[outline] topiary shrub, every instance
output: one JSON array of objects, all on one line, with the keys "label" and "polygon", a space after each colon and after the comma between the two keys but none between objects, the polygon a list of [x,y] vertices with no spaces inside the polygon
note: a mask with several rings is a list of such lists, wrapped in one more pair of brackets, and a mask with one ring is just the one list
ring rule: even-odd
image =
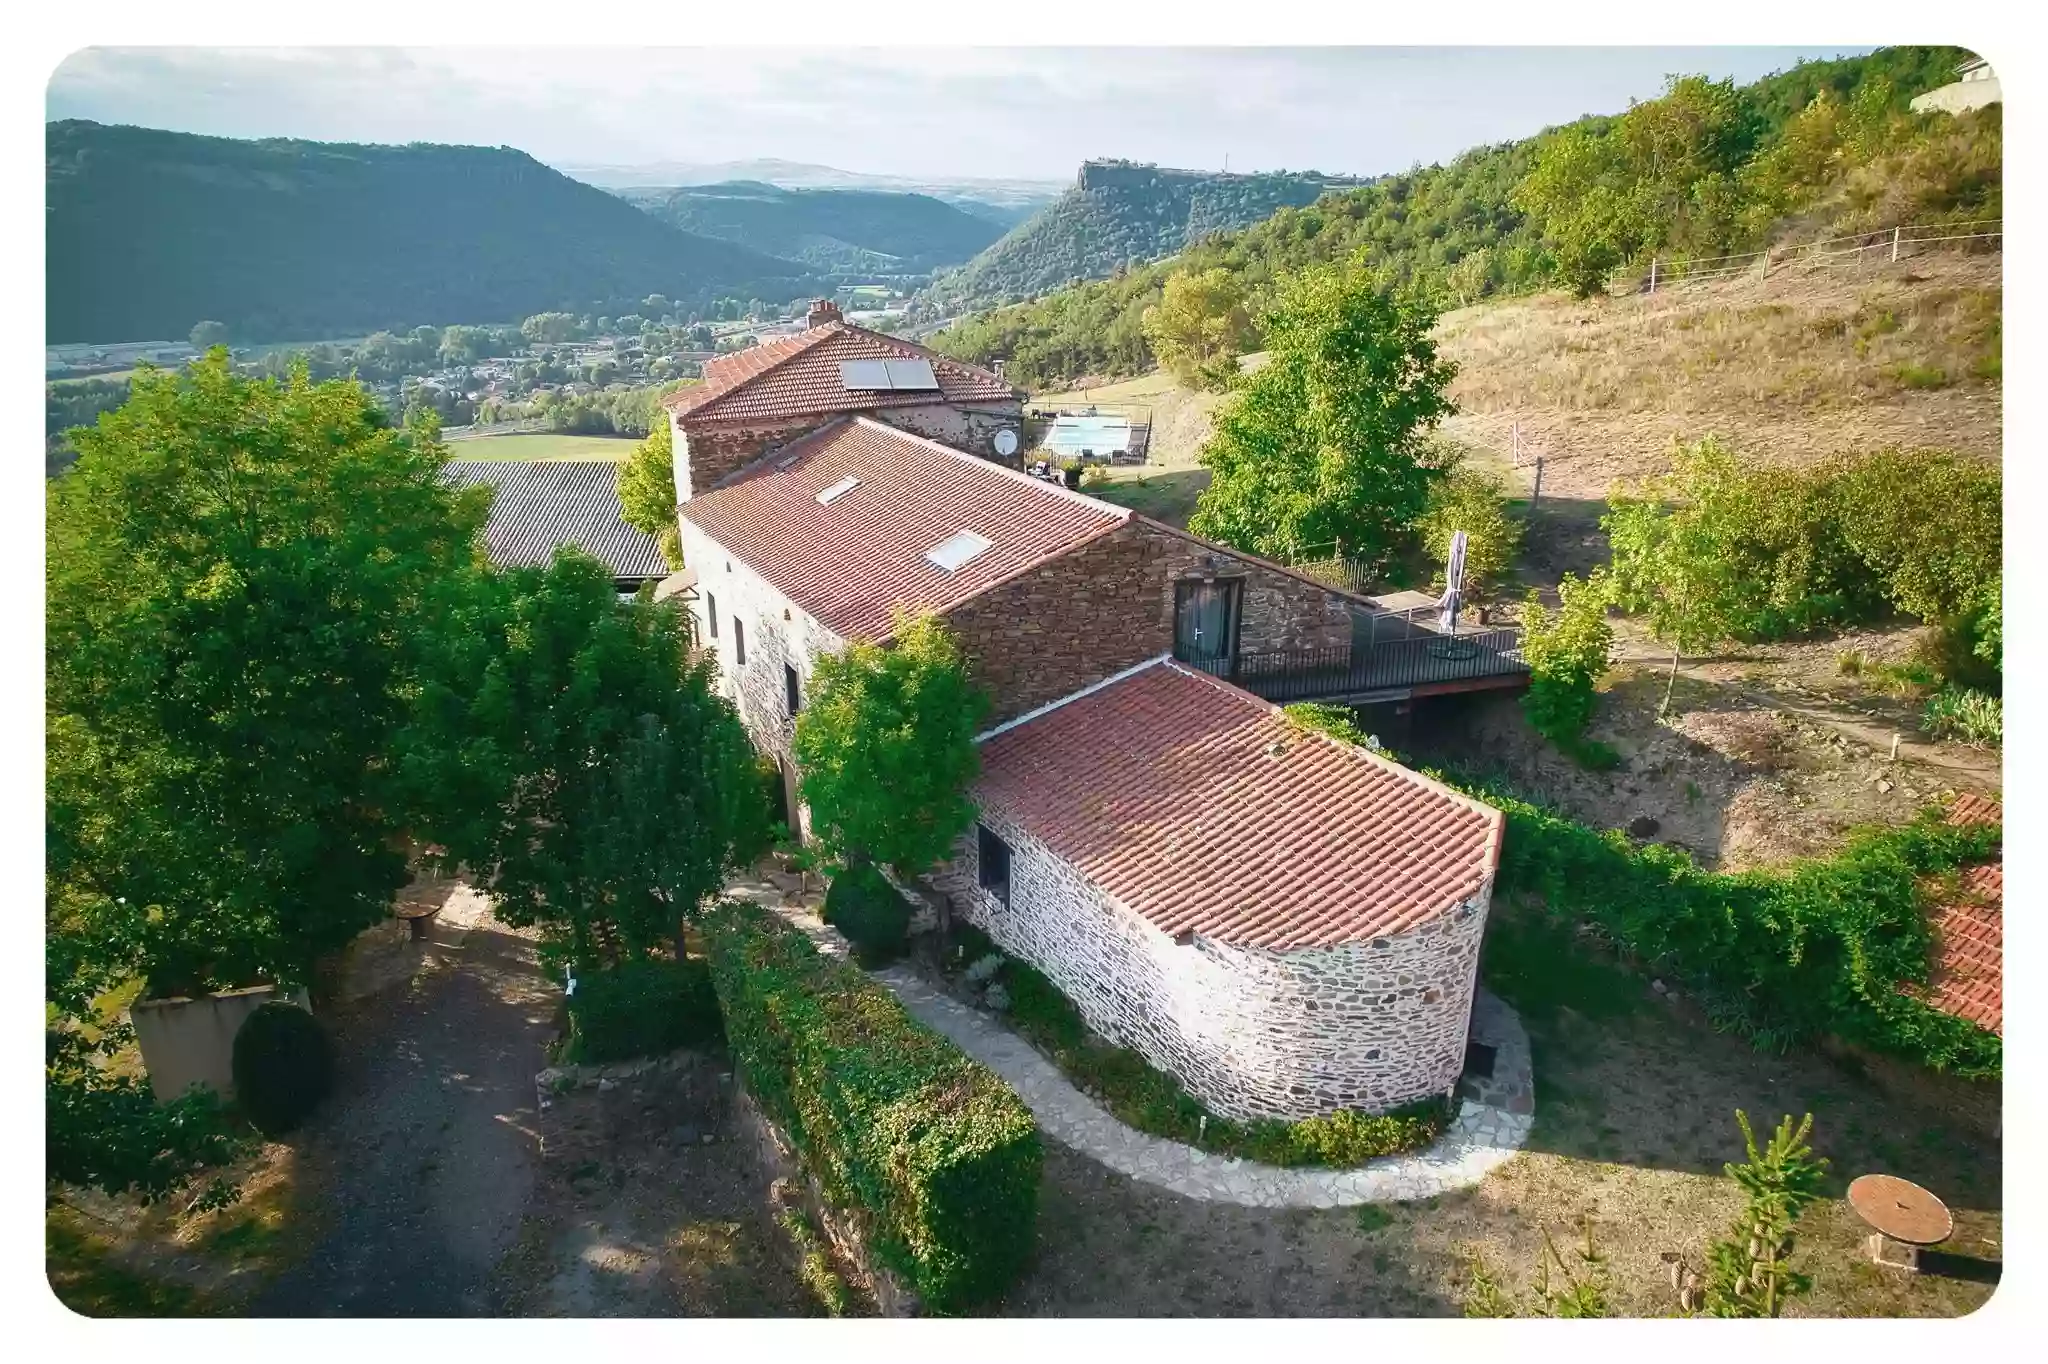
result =
[{"label": "topiary shrub", "polygon": [[854,946],[862,964],[870,966],[885,964],[901,957],[907,949],[908,930],[912,912],[908,903],[873,864],[847,869],[831,880],[821,913],[825,922],[840,930]]},{"label": "topiary shrub", "polygon": [[270,1002],[252,1012],[236,1033],[231,1058],[237,1105],[263,1135],[274,1137],[297,1128],[332,1089],[334,1066],[333,1047],[325,1029],[308,1011],[290,1003]]},{"label": "topiary shrub", "polygon": [[723,1027],[707,964],[701,957],[685,960],[641,958],[578,979],[575,992],[568,997],[569,1032],[562,1060],[571,1063],[600,1063],[710,1044],[722,1037]]},{"label": "topiary shrub", "polygon": [[820,954],[802,933],[759,905],[723,901],[700,922],[732,1049],[747,1090],[789,1138],[834,1205],[859,1211],[877,1259],[905,1275],[928,1307],[946,1313],[999,1297],[1020,1275],[1034,1247],[1043,1145],[1029,1109],[998,1077],[907,1014],[894,995],[863,972]]}]

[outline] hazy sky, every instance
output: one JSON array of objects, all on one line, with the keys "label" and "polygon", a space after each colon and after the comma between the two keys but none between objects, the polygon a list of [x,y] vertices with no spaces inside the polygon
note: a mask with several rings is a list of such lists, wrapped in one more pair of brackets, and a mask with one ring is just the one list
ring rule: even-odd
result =
[{"label": "hazy sky", "polygon": [[375,142],[431,141],[515,146],[555,165],[782,158],[874,173],[1069,179],[1083,158],[1111,156],[1196,168],[1293,169],[1376,174],[1443,159],[1473,145],[1516,138],[1587,113],[1614,112],[1658,92],[1667,73],[1696,72],[1748,80],[1806,57],[1843,55],[1867,48],[780,49],[572,48],[87,49],[64,61],[48,86],[48,114],[241,137],[280,136]]}]

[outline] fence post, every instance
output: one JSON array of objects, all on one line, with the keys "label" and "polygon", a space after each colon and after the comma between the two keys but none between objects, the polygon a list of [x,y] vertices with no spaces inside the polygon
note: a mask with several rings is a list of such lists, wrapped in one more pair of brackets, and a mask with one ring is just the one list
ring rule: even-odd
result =
[{"label": "fence post", "polygon": [[1898,260],[1900,240],[1901,226],[1895,225],[1891,246],[1890,259],[1894,263]]},{"label": "fence post", "polygon": [[1540,501],[1544,459],[1540,449],[1535,456],[1535,469],[1530,506],[1531,514],[1535,512]]},{"label": "fence post", "polygon": [[1658,258],[1653,254],[1650,270],[1648,294],[1655,295],[1658,277]]}]

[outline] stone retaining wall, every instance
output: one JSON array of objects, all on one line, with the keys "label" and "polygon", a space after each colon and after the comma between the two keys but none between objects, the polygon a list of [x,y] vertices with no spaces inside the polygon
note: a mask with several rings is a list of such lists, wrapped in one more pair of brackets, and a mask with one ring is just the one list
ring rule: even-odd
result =
[{"label": "stone retaining wall", "polygon": [[917,1294],[892,1271],[875,1260],[868,1247],[868,1237],[860,1215],[832,1206],[786,1135],[760,1108],[735,1074],[733,1115],[740,1136],[756,1152],[771,1187],[776,1180],[786,1181],[800,1196],[806,1211],[845,1265],[850,1266],[861,1281],[854,1285],[869,1295],[882,1317],[914,1317],[923,1309]]},{"label": "stone retaining wall", "polygon": [[999,812],[985,810],[980,818],[1011,847],[1010,904],[1006,907],[976,886],[977,844],[972,829],[934,880],[959,912],[1006,951],[1035,965],[1077,1005],[1091,1029],[1139,1052],[1218,1114],[1239,1119],[1300,1119],[1346,1108],[1377,1112],[1452,1092],[1461,1075],[1490,888],[1405,933],[1330,948],[1280,953],[1197,940],[1182,946],[1115,901]]}]

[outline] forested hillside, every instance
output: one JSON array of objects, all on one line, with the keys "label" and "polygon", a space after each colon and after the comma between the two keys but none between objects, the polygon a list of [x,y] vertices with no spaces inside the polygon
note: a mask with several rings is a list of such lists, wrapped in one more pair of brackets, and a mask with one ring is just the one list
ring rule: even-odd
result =
[{"label": "forested hillside", "polygon": [[624,196],[672,226],[700,235],[743,243],[751,248],[827,270],[919,274],[965,261],[1002,235],[1001,226],[926,195],[838,189],[785,189],[757,181],[737,181],[710,185],[624,192]]},{"label": "forested hillside", "polygon": [[68,120],[47,127],[47,340],[52,343],[183,337],[201,318],[223,321],[237,342],[340,336],[416,321],[499,321],[551,310],[622,312],[655,292],[684,303],[726,295],[783,301],[806,292],[810,269],[735,244],[681,232],[608,193],[570,179],[513,149],[429,145],[375,146],[272,139],[255,142]]},{"label": "forested hillside", "polygon": [[1171,254],[1207,236],[1256,222],[1285,206],[1310,204],[1335,180],[1320,173],[1247,175],[1208,174],[1120,162],[1091,162],[1084,165],[1075,184],[1050,205],[962,267],[938,278],[917,301],[921,310],[942,312],[1028,297],[1081,280],[1106,277],[1128,266]]},{"label": "forested hillside", "polygon": [[1840,61],[1806,63],[1744,87],[1692,77],[1622,115],[1593,117],[1516,142],[1469,151],[1446,165],[1427,167],[1278,211],[1253,227],[1199,241],[1174,258],[965,320],[929,340],[939,350],[970,361],[1009,360],[1008,374],[1026,385],[1141,373],[1156,361],[1140,323],[1170,275],[1221,269],[1238,279],[1256,307],[1276,278],[1312,263],[1355,256],[1393,286],[1425,288],[1445,307],[1562,284],[1596,290],[1656,254],[1707,255],[1897,222],[1996,217],[2001,206],[2002,126],[1997,106],[1961,117],[1907,112],[1912,96],[1950,81],[1962,49],[1900,47]]}]

